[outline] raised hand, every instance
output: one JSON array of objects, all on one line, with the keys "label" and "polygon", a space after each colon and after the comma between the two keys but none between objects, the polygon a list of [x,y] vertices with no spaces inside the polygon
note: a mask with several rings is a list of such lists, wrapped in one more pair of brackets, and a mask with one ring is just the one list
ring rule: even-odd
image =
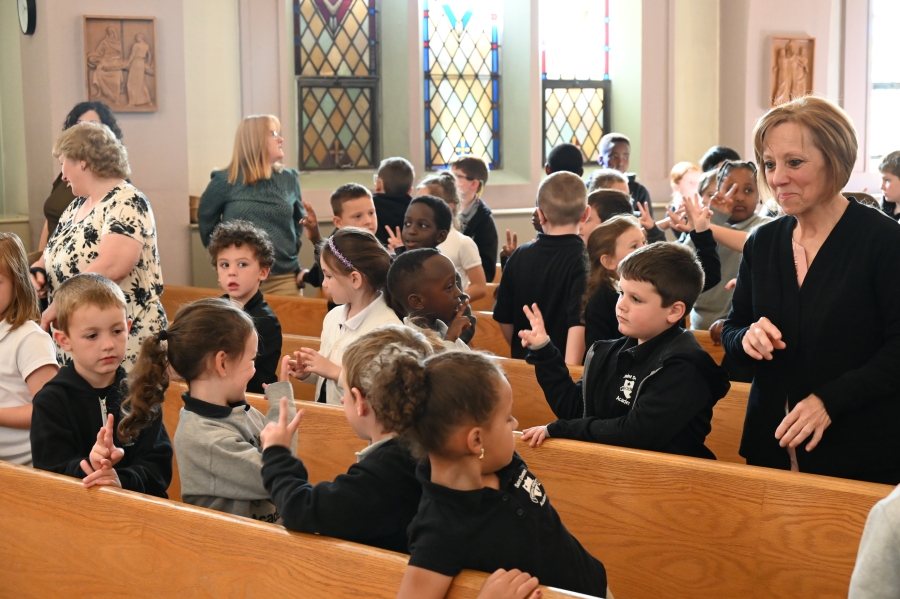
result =
[{"label": "raised hand", "polygon": [[531,307],[523,306],[523,310],[530,323],[531,330],[523,330],[518,333],[521,340],[522,347],[540,346],[548,340],[548,333],[547,335],[541,312],[536,302]]},{"label": "raised hand", "polygon": [[121,460],[124,455],[124,449],[114,446],[114,418],[113,414],[108,414],[107,423],[99,430],[96,441],[89,455],[89,462],[93,470],[100,469],[102,460],[107,459],[113,466]]},{"label": "raised hand", "polygon": [[500,256],[504,258],[508,258],[518,246],[517,243],[517,233],[511,233],[508,228],[506,231],[506,244],[502,246]]},{"label": "raised hand", "polygon": [[710,201],[710,207],[723,214],[729,215],[730,216],[733,210],[734,196],[737,190],[737,185],[733,184],[729,189],[724,191],[720,188]]},{"label": "raised hand", "polygon": [[654,221],[646,204],[647,203],[639,202],[637,204],[640,215],[639,222],[642,227],[647,231],[648,231],[656,227],[656,222]]},{"label": "raised hand", "polygon": [[467,315],[464,312],[471,302],[467,296],[458,308],[453,319],[449,324],[445,340],[453,342],[460,338],[463,332],[471,328],[472,324]]},{"label": "raised hand", "polygon": [[397,248],[405,246],[403,245],[401,227],[396,227],[394,231],[391,230],[390,226],[384,225],[388,235],[388,250],[393,254]]},{"label": "raised hand", "polygon": [[765,317],[761,317],[757,322],[752,324],[742,338],[742,346],[745,352],[751,357],[757,360],[773,360],[773,350],[778,350],[785,349],[786,345],[782,339],[782,335],[779,329]]},{"label": "raised hand", "polygon": [[686,215],[684,204],[683,204],[674,210],[670,207],[666,207],[666,213],[670,224],[670,228],[679,232],[690,232],[691,228],[690,224]]},{"label": "raised hand", "polygon": [[300,422],[305,414],[305,410],[299,410],[290,422],[288,422],[287,398],[283,396],[280,400],[280,409],[278,422],[269,422],[260,434],[260,439],[263,449],[273,446],[280,446],[289,448],[294,434],[297,430]]}]

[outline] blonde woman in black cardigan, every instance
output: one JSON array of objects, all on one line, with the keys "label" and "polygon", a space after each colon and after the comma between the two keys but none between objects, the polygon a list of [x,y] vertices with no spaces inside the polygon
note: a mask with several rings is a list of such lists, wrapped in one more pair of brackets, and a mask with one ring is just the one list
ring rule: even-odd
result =
[{"label": "blonde woman in black cardigan", "polygon": [[723,346],[732,360],[757,364],[747,411],[740,453],[751,464],[891,484],[900,483],[900,390],[897,374],[900,357],[900,225],[875,210],[841,196],[857,157],[857,139],[852,123],[841,109],[824,99],[809,96],[775,107],[757,122],[753,136],[761,189],[772,193],[785,216],[758,228],[746,241],[730,314],[723,328]]}]

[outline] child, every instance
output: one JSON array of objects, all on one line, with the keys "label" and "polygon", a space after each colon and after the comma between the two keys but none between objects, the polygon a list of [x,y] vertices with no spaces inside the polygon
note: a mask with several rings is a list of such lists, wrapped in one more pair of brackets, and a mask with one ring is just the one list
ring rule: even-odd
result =
[{"label": "child", "polygon": [[407,528],[415,515],[421,498],[421,486],[415,477],[416,461],[398,442],[396,433],[385,423],[380,390],[372,386],[372,378],[385,360],[398,353],[407,353],[423,359],[434,352],[432,344],[419,332],[401,325],[386,325],[362,335],[346,349],[341,380],[343,409],[350,425],[360,438],[369,442],[369,446],[357,454],[357,464],[331,482],[322,482],[313,486],[303,465],[290,451],[289,442],[299,423],[302,412],[289,424],[283,410],[278,423],[269,423],[261,434],[264,464],[262,471],[264,482],[287,528],[295,531],[329,536],[408,554]]},{"label": "child", "polygon": [[897,590],[900,586],[900,487],[896,487],[888,496],[876,503],[869,513],[859,546],[857,559],[851,578],[848,599],[890,599],[897,596]]},{"label": "child", "polygon": [[0,460],[30,466],[32,462],[29,429],[31,425],[33,398],[58,371],[54,344],[50,337],[37,323],[40,319],[39,299],[31,281],[26,253],[20,239],[14,233],[0,232]]},{"label": "child", "polygon": [[492,572],[499,568],[517,568],[537,578],[542,584],[599,597],[608,596],[604,565],[589,554],[564,526],[539,481],[515,451],[512,389],[494,360],[478,353],[446,352],[422,360],[414,354],[399,353],[375,372],[372,385],[383,393],[383,419],[390,428],[399,432],[422,460],[416,471],[424,491],[418,512],[409,528],[410,559],[397,598],[442,598],[447,591],[454,577],[464,569]]},{"label": "child", "polygon": [[[174,441],[181,480],[182,496],[185,503],[268,522],[278,522],[279,516],[262,481],[261,468],[263,463],[259,435],[268,421],[278,422],[280,410],[279,398],[290,392],[290,382],[279,382],[267,386],[266,393],[270,406],[265,416],[245,402],[245,390],[255,371],[254,359],[258,343],[252,319],[235,303],[221,298],[207,298],[181,306],[168,328],[145,339],[131,381],[128,402],[131,414],[119,427],[119,435],[128,438],[159,411],[170,381],[169,368],[187,382],[188,390],[181,396],[184,403]],[[289,357],[282,358],[282,378],[286,380]],[[295,415],[295,403],[288,402],[288,419]]]},{"label": "child", "polygon": [[672,191],[672,203],[677,206],[681,205],[683,196],[691,196],[698,193],[698,184],[701,174],[699,167],[690,162],[679,162],[674,166],[670,172],[670,184]]},{"label": "child", "polygon": [[456,177],[461,201],[461,211],[459,215],[460,231],[474,240],[479,251],[486,282],[494,282],[499,241],[496,227],[491,211],[481,197],[488,180],[489,170],[483,159],[472,155],[459,155],[450,160],[450,172]]},{"label": "child", "polygon": [[86,273],[71,277],[59,287],[54,298],[57,309],[57,329],[53,336],[60,347],[71,355],[71,360],[35,395],[31,429],[31,443],[34,467],[69,476],[84,477],[85,486],[113,486],[164,498],[172,476],[172,447],[160,414],[148,412],[139,425],[128,427],[126,434],[122,427],[133,420],[133,410],[125,399],[129,389],[143,389],[134,375],[139,371],[137,364],[126,388],[126,372],[122,367],[130,323],[127,319],[125,297],[118,285],[98,274]]},{"label": "child", "polygon": [[633,202],[635,212],[639,205],[644,205],[653,217],[652,203],[648,190],[640,183],[636,181],[636,174],[627,172],[630,161],[630,138],[620,133],[609,133],[602,137],[599,144],[599,152],[598,165],[617,170],[625,175],[628,179],[628,190]]},{"label": "child", "polygon": [[[592,231],[598,226],[612,217],[620,214],[629,215],[633,214],[631,199],[628,194],[616,189],[600,188],[588,194],[588,205],[591,211],[587,221],[582,224],[579,234],[586,245]],[[658,227],[643,204],[638,206],[640,218],[639,222],[644,228],[648,243],[665,240],[665,233]]]},{"label": "child", "polygon": [[679,243],[657,243],[637,250],[622,260],[618,267],[622,294],[616,308],[620,331],[626,336],[616,341],[598,341],[590,348],[585,361],[586,378],[574,384],[560,355],[547,336],[540,310],[524,308],[533,327],[520,334],[522,345],[529,348],[527,360],[534,365],[538,380],[551,407],[559,420],[551,424],[526,430],[522,438],[538,446],[546,437],[567,438],[711,459],[716,457],[703,443],[710,430],[713,405],[728,392],[730,386],[723,371],[701,347],[692,333],[677,325],[703,288],[703,272],[693,252]]},{"label": "child", "polygon": [[449,349],[469,350],[467,344],[459,337],[472,326],[464,311],[468,306],[468,297],[459,289],[458,276],[451,261],[434,248],[423,248],[404,252],[394,260],[387,277],[387,287],[397,313],[404,316],[404,324],[419,326],[438,332]]},{"label": "child", "polygon": [[740,161],[741,159],[738,153],[729,147],[719,145],[710,147],[701,159],[700,166],[703,172],[707,172],[715,170],[726,160],[736,161]]},{"label": "child", "polygon": [[617,170],[609,168],[599,168],[592,173],[588,182],[588,193],[592,192],[598,189],[615,189],[631,196],[628,183],[628,177]]},{"label": "child", "polygon": [[213,231],[208,248],[209,254],[217,273],[219,285],[226,293],[225,297],[237,302],[253,320],[257,331],[259,344],[255,361],[256,373],[249,382],[246,391],[252,393],[263,393],[264,385],[278,381],[277,372],[281,355],[282,333],[280,322],[265,300],[259,286],[267,277],[274,262],[274,249],[266,232],[246,221],[236,220],[219,224]]},{"label": "child", "polygon": [[373,199],[376,210],[376,221],[379,227],[375,234],[378,240],[384,245],[388,244],[389,234],[392,234],[402,226],[404,216],[411,200],[411,194],[415,175],[413,167],[409,161],[400,157],[386,158],[381,162],[375,178],[375,191]]},{"label": "child", "polygon": [[473,239],[460,233],[455,226],[459,202],[456,179],[452,174],[445,172],[422,179],[417,188],[417,197],[428,194],[439,198],[445,201],[452,211],[453,218],[446,240],[437,246],[439,250],[453,262],[460,276],[462,288],[470,297],[472,301],[479,299],[487,295],[487,286],[478,248]]},{"label": "child", "polygon": [[392,323],[400,324],[400,320],[385,300],[383,292],[391,260],[387,251],[370,232],[353,227],[346,227],[338,230],[324,243],[320,252],[320,263],[325,277],[323,287],[338,305],[327,314],[324,321],[319,351],[302,347],[298,358],[301,368],[298,378],[316,385],[316,396],[318,401],[338,406],[345,391],[339,385],[342,363],[342,356],[347,346],[360,336],[382,325]]},{"label": "child", "polygon": [[544,233],[539,233],[535,242],[523,244],[510,256],[499,286],[493,313],[511,347],[511,358],[523,359],[527,352],[518,342],[514,343],[519,331],[526,329],[529,323],[522,312],[522,306],[538,303],[548,317],[548,331],[569,364],[581,364],[584,353],[584,327],[582,321],[581,299],[584,292],[588,269],[584,244],[578,235],[580,227],[590,214],[586,201],[586,188],[578,176],[566,171],[547,176],[538,189],[537,204]]},{"label": "child", "polygon": [[569,143],[564,143],[553,147],[547,156],[547,161],[545,165],[545,173],[548,175],[558,172],[570,172],[580,177],[583,175],[584,155],[581,149],[576,145]]},{"label": "child", "polygon": [[900,151],[894,151],[889,154],[883,159],[878,168],[882,178],[881,188],[884,194],[883,203],[883,211],[895,220],[900,220]]}]

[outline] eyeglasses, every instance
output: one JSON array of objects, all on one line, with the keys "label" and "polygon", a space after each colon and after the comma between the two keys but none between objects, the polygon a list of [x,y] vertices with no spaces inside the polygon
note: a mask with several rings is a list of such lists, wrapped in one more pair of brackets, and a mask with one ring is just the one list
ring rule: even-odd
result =
[{"label": "eyeglasses", "polygon": [[270,131],[271,136],[277,138],[281,138],[281,136],[280,132],[276,131],[272,131],[271,133]]},{"label": "eyeglasses", "polygon": [[455,172],[451,170],[452,171],[449,171],[452,175],[458,179],[461,178],[471,181],[478,181],[480,180],[474,177],[470,177],[464,174]]}]

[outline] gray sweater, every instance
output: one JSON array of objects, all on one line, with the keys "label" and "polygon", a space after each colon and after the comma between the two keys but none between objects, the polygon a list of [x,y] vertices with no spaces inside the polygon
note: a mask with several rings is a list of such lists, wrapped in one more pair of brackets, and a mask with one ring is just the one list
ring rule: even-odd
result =
[{"label": "gray sweater", "polygon": [[[279,399],[284,396],[288,398],[289,420],[296,412],[291,385],[288,381],[270,384],[266,390],[270,408],[265,416],[244,401],[223,407],[190,397],[186,392],[182,397],[185,403],[174,438],[174,444],[184,503],[269,522],[278,522],[280,517],[264,485],[261,472],[263,461],[260,434],[267,422],[278,422],[280,408]],[[291,449],[295,454],[297,441],[295,433]]]},{"label": "gray sweater", "polygon": [[870,512],[862,537],[856,564],[850,583],[849,599],[900,599],[900,486],[886,498],[877,503]]}]

